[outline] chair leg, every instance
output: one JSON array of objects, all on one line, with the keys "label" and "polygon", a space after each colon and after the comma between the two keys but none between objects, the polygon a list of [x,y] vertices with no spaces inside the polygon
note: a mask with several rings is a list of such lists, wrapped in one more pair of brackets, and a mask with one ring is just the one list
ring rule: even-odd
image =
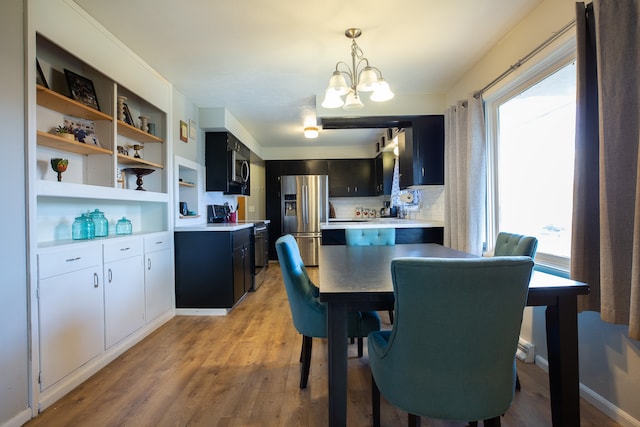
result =
[{"label": "chair leg", "polygon": [[354,344],[355,340],[355,339],[354,337],[350,337],[350,343],[353,344]]},{"label": "chair leg", "polygon": [[358,357],[361,358],[363,357],[363,337],[358,337],[358,343],[357,341],[358,349]]},{"label": "chair leg", "polygon": [[373,423],[373,427],[380,427],[380,392],[374,378],[371,374],[372,407]]},{"label": "chair leg", "polygon": [[517,373],[516,371],[516,383],[515,387],[516,391],[520,391],[521,390],[521,386],[518,374]]},{"label": "chair leg", "polygon": [[392,324],[393,326],[394,320],[394,311],[392,310],[388,310],[389,320],[390,318],[390,324]]},{"label": "chair leg", "polygon": [[305,389],[307,386],[308,378],[309,374],[311,357],[312,343],[312,337],[303,336],[302,350],[301,354],[302,362],[300,382],[300,389]]},{"label": "chair leg", "polygon": [[500,427],[501,425],[501,423],[500,416],[489,419],[485,420],[484,419],[483,425],[486,427]]},{"label": "chair leg", "polygon": [[418,416],[414,414],[409,413],[408,416],[408,426],[411,427],[420,427],[420,416]]},{"label": "chair leg", "polygon": [[469,422],[467,427],[478,427],[478,421],[471,421]]}]

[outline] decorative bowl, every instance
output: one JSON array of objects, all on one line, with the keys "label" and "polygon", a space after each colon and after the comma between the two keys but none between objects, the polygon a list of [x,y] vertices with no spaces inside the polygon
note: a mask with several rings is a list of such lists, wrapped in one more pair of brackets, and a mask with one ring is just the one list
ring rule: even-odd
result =
[{"label": "decorative bowl", "polygon": [[147,175],[155,171],[154,169],[142,168],[126,168],[122,170],[126,173],[131,173],[136,175],[137,179],[136,183],[138,187],[135,190],[146,191],[142,186],[143,185],[143,181],[142,177]]}]

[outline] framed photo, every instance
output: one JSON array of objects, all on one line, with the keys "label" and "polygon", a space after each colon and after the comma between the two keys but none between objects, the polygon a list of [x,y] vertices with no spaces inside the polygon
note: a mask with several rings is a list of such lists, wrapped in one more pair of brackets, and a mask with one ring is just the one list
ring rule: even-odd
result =
[{"label": "framed photo", "polygon": [[46,79],[39,63],[38,59],[36,59],[37,74],[36,79],[36,83],[48,89],[49,87],[47,83]]},{"label": "framed photo", "polygon": [[134,123],[132,114],[131,113],[127,104],[125,103],[124,102],[123,106],[125,118],[124,121],[128,124],[135,127],[135,123]]},{"label": "framed photo", "polygon": [[190,119],[189,122],[189,137],[192,139],[197,139],[197,131],[196,124],[195,120]]},{"label": "framed photo", "polygon": [[123,170],[117,169],[117,175],[116,173],[117,182],[119,187],[124,189],[125,187],[125,173]]},{"label": "framed photo", "polygon": [[376,143],[376,153],[379,153],[380,151],[380,143]]},{"label": "framed photo", "polygon": [[65,75],[72,99],[92,108],[100,111],[98,101],[92,81],[84,77],[65,69],[64,70]]},{"label": "framed photo", "polygon": [[387,140],[391,141],[393,138],[393,130],[392,128],[388,128],[387,131]]},{"label": "framed photo", "polygon": [[94,145],[98,147],[102,147],[95,132],[95,125],[93,121],[69,116],[64,116],[64,126],[72,129],[76,140],[82,143]]},{"label": "framed photo", "polygon": [[180,140],[182,140],[184,142],[188,142],[188,126],[186,122],[181,120],[180,123]]},{"label": "framed photo", "polygon": [[380,139],[379,145],[383,148],[385,147],[386,142],[387,138],[386,140],[385,136],[382,136]]}]

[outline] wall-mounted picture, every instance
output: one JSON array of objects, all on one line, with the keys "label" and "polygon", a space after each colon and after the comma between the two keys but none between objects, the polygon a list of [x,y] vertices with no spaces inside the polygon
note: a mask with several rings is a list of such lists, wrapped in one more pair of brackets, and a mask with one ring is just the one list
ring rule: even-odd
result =
[{"label": "wall-mounted picture", "polygon": [[197,131],[196,124],[195,120],[190,119],[189,122],[189,137],[192,139],[196,139],[197,137]]},{"label": "wall-mounted picture", "polygon": [[181,120],[180,123],[180,140],[182,140],[184,142],[188,142],[188,124],[184,121]]},{"label": "wall-mounted picture", "polygon": [[71,71],[64,69],[65,75],[72,99],[97,110],[100,110],[95,90],[92,81]]},{"label": "wall-mounted picture", "polygon": [[46,79],[39,63],[38,59],[36,59],[37,74],[36,79],[36,83],[46,88],[49,88]]}]

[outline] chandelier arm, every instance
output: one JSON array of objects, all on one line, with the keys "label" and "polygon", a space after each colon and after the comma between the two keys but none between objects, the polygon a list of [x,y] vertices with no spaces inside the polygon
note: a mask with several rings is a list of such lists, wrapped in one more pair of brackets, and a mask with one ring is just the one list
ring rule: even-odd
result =
[{"label": "chandelier arm", "polygon": [[[355,78],[356,78],[354,73],[347,63],[341,61],[336,64],[336,66],[335,71],[349,78],[350,83],[351,83],[350,87],[354,89],[355,83]],[[338,66],[342,65],[346,68],[346,72],[345,70],[340,70]]]}]

